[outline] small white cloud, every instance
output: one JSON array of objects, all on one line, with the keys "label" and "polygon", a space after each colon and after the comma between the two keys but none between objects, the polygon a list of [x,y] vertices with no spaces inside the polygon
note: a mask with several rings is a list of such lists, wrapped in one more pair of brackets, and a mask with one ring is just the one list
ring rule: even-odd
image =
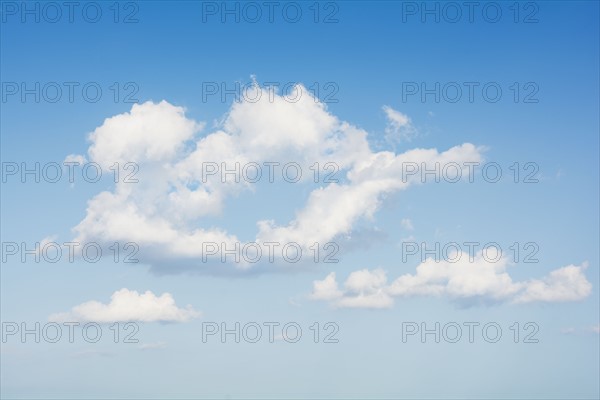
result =
[{"label": "small white cloud", "polygon": [[178,308],[171,294],[165,293],[159,296],[154,295],[150,290],[142,294],[123,288],[112,295],[108,305],[97,301],[89,301],[73,307],[69,312],[53,314],[49,317],[49,321],[63,322],[68,321],[73,322],[86,321],[104,323],[128,321],[137,322],[186,322],[201,315],[189,305],[185,308]]},{"label": "small white cloud", "polygon": [[393,304],[393,298],[386,293],[381,289],[375,293],[369,294],[360,294],[356,296],[352,296],[344,297],[335,302],[334,306],[341,308],[366,308],[377,309],[390,308]]},{"label": "small white cloud", "polygon": [[390,308],[393,304],[393,300],[385,291],[385,287],[387,283],[387,278],[384,270],[378,269],[371,271],[366,269],[351,273],[344,284],[345,292],[339,291],[334,272],[330,273],[323,281],[313,281],[313,292],[310,297],[314,300],[326,300],[331,302],[332,306],[339,308]]},{"label": "small white cloud", "polygon": [[498,262],[487,261],[481,253],[471,262],[467,253],[462,253],[456,262],[427,260],[417,266],[415,274],[404,274],[388,284],[385,272],[380,269],[370,271],[366,269],[352,272],[344,284],[344,290],[339,290],[334,272],[330,274],[322,281],[314,281],[312,299],[329,301],[333,307],[387,308],[392,306],[394,297],[433,296],[444,296],[454,301],[491,303],[496,302],[520,303],[539,302],[565,302],[582,300],[591,293],[591,284],[583,273],[588,263],[577,266],[571,265],[552,271],[545,278],[514,282],[506,270],[508,259],[502,257]]},{"label": "small white cloud", "polygon": [[588,296],[591,292],[592,286],[583,273],[588,266],[586,262],[580,266],[570,265],[553,271],[546,277],[540,280],[535,279],[528,282],[524,291],[514,301],[518,303],[522,303],[539,301],[550,302],[559,302],[580,300]]},{"label": "small white cloud", "polygon": [[331,272],[326,278],[320,281],[316,279],[313,283],[313,291],[309,298],[316,300],[331,300],[336,299],[342,296],[342,293],[339,289],[336,281],[336,277],[335,272]]},{"label": "small white cloud", "polygon": [[577,329],[573,327],[570,327],[561,329],[561,333],[566,334],[573,334],[577,333],[584,334],[591,334],[589,333],[598,334],[600,333],[600,325],[594,325],[592,326],[588,326],[584,328],[579,328]]},{"label": "small white cloud", "polygon": [[83,350],[72,354],[71,357],[74,358],[82,359],[96,357],[113,357],[115,354],[111,352],[107,351],[95,350]]},{"label": "small white cloud", "polygon": [[66,156],[63,162],[64,163],[72,163],[74,162],[79,164],[80,165],[85,164],[87,161],[85,157],[81,155],[73,154],[69,154],[71,155]]},{"label": "small white cloud", "polygon": [[399,242],[397,245],[398,247],[402,247],[404,243],[413,242],[417,241],[416,240],[416,238],[414,235],[410,235],[407,237],[401,238]]},{"label": "small white cloud", "polygon": [[352,272],[347,279],[344,285],[345,289],[350,292],[362,294],[373,294],[377,292],[386,285],[387,281],[386,273],[381,269],[376,269],[370,272],[367,268],[363,270]]},{"label": "small white cloud", "polygon": [[418,131],[413,125],[411,119],[406,115],[388,106],[383,106],[383,109],[386,115],[388,122],[387,126],[385,130],[386,135],[386,139],[390,142],[395,144],[405,142],[409,142],[418,135]]},{"label": "small white cloud", "polygon": [[295,299],[293,298],[289,298],[288,301],[289,304],[294,307],[300,307],[303,305]]},{"label": "small white cloud", "polygon": [[407,218],[401,220],[401,226],[406,230],[411,231],[415,229],[411,220]]},{"label": "small white cloud", "polygon": [[284,335],[282,334],[277,334],[274,336],[274,340],[277,341],[283,341],[284,339]]},{"label": "small white cloud", "polygon": [[[40,242],[38,254],[41,255],[44,250],[45,247],[50,243],[55,243],[58,237],[57,235],[49,235],[51,236],[44,237]],[[47,256],[50,258],[54,257],[54,254]],[[59,250],[62,251],[62,248]]]},{"label": "small white cloud", "polygon": [[141,344],[137,347],[142,350],[153,350],[166,348],[167,344],[166,342],[162,342],[147,343]]}]

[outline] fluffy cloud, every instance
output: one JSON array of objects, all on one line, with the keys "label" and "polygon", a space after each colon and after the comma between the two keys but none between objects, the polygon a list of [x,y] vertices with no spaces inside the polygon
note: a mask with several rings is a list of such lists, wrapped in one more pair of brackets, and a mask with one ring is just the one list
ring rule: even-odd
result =
[{"label": "fluffy cloud", "polygon": [[336,308],[379,308],[390,307],[393,303],[393,297],[432,296],[444,296],[455,301],[471,303],[481,302],[488,303],[506,302],[511,303],[556,302],[579,301],[590,295],[592,286],[583,273],[587,267],[587,263],[577,266],[571,265],[552,271],[543,279],[532,279],[515,283],[506,271],[508,262],[504,257],[496,262],[486,260],[480,253],[474,260],[470,261],[467,253],[463,253],[457,262],[441,261],[437,262],[430,258],[418,265],[414,274],[404,274],[388,284],[386,273],[382,269],[357,271],[350,274],[344,284],[345,291],[339,290],[335,275],[330,273],[324,280],[313,281],[313,290],[310,297],[315,300],[329,301]]},{"label": "fluffy cloud", "polygon": [[372,271],[366,269],[358,271],[352,272],[347,279],[344,285],[344,291],[339,290],[335,275],[335,273],[331,273],[323,281],[313,281],[313,291],[310,297],[315,300],[324,300],[331,301],[336,307],[345,308],[387,308],[393,305],[393,298],[387,294],[385,288],[387,281],[386,273],[380,269]]},{"label": "fluffy cloud", "polygon": [[[185,110],[167,102],[135,104],[129,112],[108,118],[89,135],[90,145],[86,158],[108,169],[117,161],[122,165],[132,161],[139,165],[136,175],[137,183],[118,182],[113,191],[104,191],[89,200],[86,215],[73,229],[76,242],[94,241],[108,246],[114,242],[135,242],[140,246],[139,260],[149,264],[198,266],[200,258],[206,254],[202,245],[208,242],[223,243],[230,249],[240,242],[235,233],[203,222],[204,218],[222,215],[227,199],[255,188],[245,180],[223,182],[221,174],[207,174],[207,162],[232,166],[236,164],[296,161],[306,173],[314,163],[335,163],[339,168],[338,182],[324,184],[310,192],[304,206],[297,210],[290,222],[281,224],[271,219],[256,220],[256,234],[253,241],[263,246],[265,242],[298,243],[307,251],[314,242],[325,243],[343,235],[349,235],[360,220],[370,218],[379,208],[384,196],[421,183],[419,175],[405,176],[403,169],[408,162],[432,168],[435,163],[481,162],[483,149],[467,143],[440,152],[435,149],[415,149],[399,154],[389,151],[372,152],[367,139],[367,132],[337,118],[301,84],[292,89],[302,94],[295,103],[288,100],[295,95],[282,96],[256,85],[255,90],[263,92],[258,101],[235,102],[214,132],[199,135],[204,125],[185,116]],[[412,126],[408,117],[388,107],[385,109],[393,129],[404,129]],[[234,270],[247,269],[253,266],[243,262],[235,264]],[[308,183],[312,180],[312,174],[305,173],[300,181]],[[466,165],[462,175],[467,176]],[[263,247],[263,254],[269,251]]]},{"label": "fluffy cloud", "polygon": [[526,286],[524,290],[515,300],[515,302],[524,303],[537,301],[552,302],[576,301],[588,296],[591,292],[592,286],[583,273],[583,270],[589,266],[586,262],[581,266],[570,265],[553,271],[546,277],[540,280],[531,280]]},{"label": "fluffy cloud", "polygon": [[110,301],[107,305],[97,301],[89,301],[73,307],[69,312],[53,314],[49,317],[49,321],[64,322],[84,322],[88,321],[100,323],[123,322],[186,322],[201,315],[189,305],[185,308],[178,308],[171,294],[167,293],[157,296],[150,291],[141,294],[124,288],[113,293]]},{"label": "fluffy cloud", "polygon": [[343,292],[339,290],[336,278],[335,272],[331,272],[326,278],[320,281],[313,281],[314,288],[313,292],[310,297],[315,300],[335,300],[340,298],[343,296]]},{"label": "fluffy cloud", "polygon": [[142,104],[134,104],[130,112],[106,119],[103,124],[90,134],[89,139],[92,143],[88,151],[90,159],[98,163],[104,168],[108,168],[116,162],[123,163],[128,162],[167,161],[172,159],[181,148],[186,141],[191,139],[203,126],[185,117],[183,108],[174,106],[165,101],[156,104],[149,102]]}]

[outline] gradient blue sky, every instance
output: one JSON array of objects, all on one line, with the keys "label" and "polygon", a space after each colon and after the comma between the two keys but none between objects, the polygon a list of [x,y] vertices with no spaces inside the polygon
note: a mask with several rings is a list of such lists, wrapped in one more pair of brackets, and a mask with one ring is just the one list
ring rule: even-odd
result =
[{"label": "gradient blue sky", "polygon": [[[163,398],[220,397],[525,398],[599,398],[599,180],[599,2],[537,2],[539,23],[513,23],[509,2],[498,2],[504,13],[499,23],[488,23],[477,13],[474,22],[440,23],[411,16],[402,22],[403,2],[338,2],[337,23],[314,23],[309,15],[292,25],[276,14],[275,23],[222,22],[215,16],[202,20],[202,2],[138,1],[137,24],[113,23],[109,2],[101,2],[105,16],[95,25],[76,17],[75,23],[23,23],[11,15],[0,25],[1,82],[98,82],[105,91],[100,102],[22,102],[13,97],[1,103],[1,161],[62,162],[68,154],[86,154],[90,144],[86,136],[111,116],[129,112],[132,105],[113,101],[107,89],[114,82],[136,82],[139,102],[163,100],[186,109],[185,117],[208,124],[199,136],[207,135],[231,108],[232,100],[202,99],[203,82],[263,82],[336,83],[338,103],[327,103],[328,112],[368,132],[373,151],[394,150],[385,140],[386,105],[410,117],[418,135],[395,146],[396,154],[415,148],[434,148],[443,151],[466,142],[487,148],[483,157],[506,168],[516,161],[538,163],[540,183],[528,185],[509,181],[420,185],[386,196],[372,219],[361,220],[351,230],[356,239],[336,264],[318,264],[295,272],[221,276],[153,268],[151,262],[124,264],[105,259],[98,263],[24,263],[12,258],[1,267],[1,321],[47,322],[49,316],[90,300],[105,302],[120,288],[171,294],[180,308],[190,303],[203,316],[184,323],[140,323],[139,345],[119,343],[2,343],[2,398]],[[401,263],[400,242],[410,236],[421,242],[495,241],[507,247],[514,242],[537,242],[539,263],[515,265],[508,270],[515,281],[539,278],[560,267],[590,263],[584,273],[593,288],[581,301],[458,305],[444,297],[397,297],[393,306],[385,309],[339,308],[309,298],[314,282],[335,271],[340,285],[353,270],[383,268],[390,282],[402,274],[414,273],[419,259]],[[112,190],[110,179],[97,183],[23,183],[13,180],[2,184],[2,242],[35,242],[54,234],[63,242],[73,237],[71,231],[86,215],[86,202],[103,190]],[[222,227],[246,240],[254,238],[257,219],[272,218],[286,224],[303,205],[314,185],[260,185],[257,191],[227,200],[224,212],[201,223]],[[300,343],[202,343],[202,322],[297,321],[306,330]],[[405,322],[497,322],[505,330],[501,342],[425,343],[401,340],[401,324]],[[453,82],[498,82],[504,91],[501,101],[489,104],[478,95],[473,103],[402,99],[403,82]],[[540,327],[538,344],[513,343],[508,327],[515,322],[536,322]],[[314,322],[337,322],[339,344],[313,343],[307,329]],[[536,82],[538,103],[513,102],[508,87],[515,82]],[[402,219],[411,219],[414,231],[402,226]],[[158,343],[160,348],[141,350],[140,345]],[[305,13],[312,2],[300,3]]]}]

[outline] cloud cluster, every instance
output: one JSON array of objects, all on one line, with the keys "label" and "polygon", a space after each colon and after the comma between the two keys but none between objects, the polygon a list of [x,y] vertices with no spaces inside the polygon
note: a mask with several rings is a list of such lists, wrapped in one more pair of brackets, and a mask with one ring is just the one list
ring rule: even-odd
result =
[{"label": "cloud cluster", "polygon": [[404,274],[389,283],[385,271],[381,269],[370,270],[366,269],[353,272],[347,278],[342,289],[340,289],[333,271],[325,279],[313,281],[313,290],[310,296],[313,300],[327,301],[335,308],[388,308],[392,306],[396,297],[429,296],[444,296],[452,300],[465,304],[506,302],[515,304],[537,302],[565,302],[582,300],[591,293],[592,285],[586,278],[583,272],[587,267],[587,262],[579,266],[570,265],[551,271],[545,278],[514,282],[507,272],[508,260],[503,258],[496,262],[490,262],[480,254],[471,262],[465,252],[458,262],[439,261],[429,258],[417,266],[415,274]]},{"label": "cloud cluster", "polygon": [[157,296],[150,291],[141,294],[137,292],[124,288],[112,294],[110,302],[106,304],[96,301],[89,301],[73,307],[70,311],[51,315],[48,320],[55,322],[92,322],[101,323],[124,322],[185,322],[199,317],[200,313],[196,311],[189,305],[185,308],[178,308],[171,294],[167,293]]},{"label": "cloud cluster", "polygon": [[[215,132],[201,133],[205,125],[187,118],[184,109],[165,102],[137,104],[129,112],[108,118],[89,135],[90,144],[86,158],[108,170],[114,163],[136,162],[139,166],[136,184],[118,182],[113,191],[104,191],[89,200],[85,217],[74,229],[76,241],[105,243],[135,241],[140,247],[139,259],[149,264],[196,265],[203,254],[202,242],[223,243],[230,249],[240,242],[236,234],[204,223],[203,218],[222,215],[227,198],[255,189],[246,181],[222,183],[220,174],[203,176],[203,167],[210,162],[227,165],[295,160],[305,172],[315,163],[335,163],[340,169],[340,181],[315,188],[291,221],[282,223],[273,219],[257,220],[254,242],[262,246],[266,242],[297,243],[307,250],[314,242],[325,243],[341,235],[349,235],[359,220],[370,217],[377,211],[384,196],[422,182],[417,175],[402,179],[403,163],[415,163],[433,168],[434,163],[455,162],[459,164],[482,161],[482,149],[467,142],[439,153],[436,149],[415,149],[400,153],[371,150],[366,132],[330,114],[325,105],[310,95],[298,96],[298,102],[290,102],[288,98],[256,86],[263,94],[257,102],[243,101],[234,103]],[[404,129],[411,126],[409,118],[388,107],[386,111],[394,129]],[[247,269],[253,266],[243,262],[235,264],[234,270]],[[309,182],[312,177],[305,173],[301,181]],[[292,90],[310,93],[299,85]],[[466,165],[462,176],[467,175]]]},{"label": "cloud cluster", "polygon": [[[254,241],[267,254],[266,242],[297,243],[306,251],[316,242],[323,244],[341,237],[352,237],[359,222],[373,216],[386,196],[422,183],[419,175],[406,175],[404,169],[407,164],[419,165],[422,170],[434,170],[435,165],[452,163],[464,169],[459,175],[468,176],[468,164],[483,162],[483,149],[467,142],[445,150],[415,148],[403,152],[371,150],[367,132],[331,114],[323,103],[311,96],[282,96],[255,84],[255,90],[263,92],[257,100],[235,102],[212,132],[204,132],[205,124],[188,118],[184,109],[164,101],[135,104],[129,112],[108,118],[89,135],[90,144],[86,156],[69,155],[68,160],[88,160],[99,164],[110,174],[115,163],[123,164],[135,162],[138,166],[135,185],[119,180],[112,191],[103,191],[89,200],[85,217],[74,227],[75,241],[111,244],[115,242],[136,242],[140,249],[138,257],[142,262],[168,270],[177,268],[203,270],[207,242],[218,243],[229,249],[243,243],[235,233],[214,225],[213,217],[223,215],[227,199],[257,189],[245,180],[222,180],[222,174],[205,174],[206,164],[223,165],[294,161],[306,172],[316,163],[335,163],[339,168],[339,181],[322,183],[306,195],[306,201],[288,222],[265,218],[257,220]],[[404,274],[389,284],[385,271],[378,269],[352,272],[340,289],[334,272],[314,284],[312,299],[330,302],[334,307],[365,308],[390,308],[397,297],[424,296],[444,296],[460,302],[502,302],[517,303],[575,301],[590,295],[591,285],[582,273],[586,266],[570,265],[550,272],[545,278],[514,282],[507,271],[507,259],[491,263],[480,257],[473,262],[439,263],[429,259],[418,266],[414,274]],[[169,293],[158,297],[149,292],[141,295],[124,289],[114,294],[109,305],[89,301],[58,317],[95,320],[184,321],[197,315],[192,309],[178,309]],[[418,133],[409,117],[385,105],[387,121],[386,136],[397,142],[408,141]],[[220,264],[210,272],[228,270],[234,273],[250,270],[257,265],[243,262]],[[411,219],[402,219],[401,224],[406,232],[414,229]],[[311,183],[312,174],[304,174],[299,182]],[[297,85],[293,92],[311,93],[302,86]],[[219,260],[221,254],[210,254]]]}]

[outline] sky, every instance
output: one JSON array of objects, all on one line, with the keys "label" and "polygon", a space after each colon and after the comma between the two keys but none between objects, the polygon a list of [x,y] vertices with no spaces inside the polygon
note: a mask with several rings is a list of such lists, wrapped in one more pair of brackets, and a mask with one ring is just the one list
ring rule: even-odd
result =
[{"label": "sky", "polygon": [[599,2],[485,2],[227,2],[178,1],[0,2],[1,263],[0,290],[2,332],[0,370],[1,398],[405,398],[577,398],[600,398],[599,197]]}]

